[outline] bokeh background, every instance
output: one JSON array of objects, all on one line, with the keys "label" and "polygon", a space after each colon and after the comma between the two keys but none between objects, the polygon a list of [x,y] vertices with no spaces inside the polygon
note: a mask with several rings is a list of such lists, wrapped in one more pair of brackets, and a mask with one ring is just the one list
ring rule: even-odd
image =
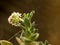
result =
[{"label": "bokeh background", "polygon": [[36,27],[38,28],[38,32],[40,33],[39,39],[38,37],[37,41],[43,41],[43,43],[46,39],[47,40],[53,45],[60,45],[60,0],[0,0],[0,40],[5,39],[3,40],[8,40],[12,42],[13,42],[14,45],[17,45],[18,44],[15,39],[15,37],[10,40],[9,39],[16,33],[21,30],[19,27],[15,27],[9,24],[8,22],[8,18],[11,14],[11,13],[15,11],[18,12],[22,13],[26,12],[26,13],[31,11],[34,10],[37,12],[34,14],[32,21],[33,19],[36,23]]}]

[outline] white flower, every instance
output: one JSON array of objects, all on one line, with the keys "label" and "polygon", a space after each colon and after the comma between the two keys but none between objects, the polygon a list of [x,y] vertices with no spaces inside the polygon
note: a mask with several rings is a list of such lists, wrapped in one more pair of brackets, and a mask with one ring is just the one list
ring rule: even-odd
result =
[{"label": "white flower", "polygon": [[21,14],[17,12],[13,12],[11,15],[10,17],[9,15],[8,21],[9,23],[15,26],[20,26],[21,23],[19,23],[23,21],[22,17],[21,19]]}]

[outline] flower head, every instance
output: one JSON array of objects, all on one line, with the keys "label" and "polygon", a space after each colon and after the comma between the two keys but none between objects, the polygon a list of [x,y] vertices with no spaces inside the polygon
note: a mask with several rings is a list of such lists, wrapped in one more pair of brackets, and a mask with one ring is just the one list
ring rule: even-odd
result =
[{"label": "flower head", "polygon": [[11,15],[10,17],[9,15],[8,21],[9,23],[15,26],[20,26],[21,23],[20,22],[24,20],[21,18],[21,14],[17,12],[13,12]]}]

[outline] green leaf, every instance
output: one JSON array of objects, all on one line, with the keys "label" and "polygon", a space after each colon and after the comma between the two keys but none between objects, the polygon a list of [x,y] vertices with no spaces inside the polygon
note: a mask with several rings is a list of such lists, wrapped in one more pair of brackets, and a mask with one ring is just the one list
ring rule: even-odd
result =
[{"label": "green leaf", "polygon": [[10,42],[5,40],[1,40],[0,43],[2,45],[14,45]]},{"label": "green leaf", "polygon": [[41,40],[39,45],[44,45],[44,44]]},{"label": "green leaf", "polygon": [[28,19],[26,18],[25,17],[24,24],[27,30],[28,27],[30,27],[30,23]]},{"label": "green leaf", "polygon": [[28,13],[27,13],[27,17],[28,19],[30,14]]},{"label": "green leaf", "polygon": [[25,44],[20,38],[16,37],[16,39],[19,44],[20,45],[25,45]]},{"label": "green leaf", "polygon": [[19,37],[25,42],[31,42],[31,39],[27,37]]},{"label": "green leaf", "polygon": [[48,41],[46,39],[44,44],[46,45],[50,45]]},{"label": "green leaf", "polygon": [[31,11],[29,16],[29,20],[31,20],[32,19],[33,15],[35,12],[36,11]]},{"label": "green leaf", "polygon": [[21,34],[21,36],[28,37],[30,36],[30,34],[26,29],[25,31],[23,30]]},{"label": "green leaf", "polygon": [[28,14],[24,13],[23,16],[24,21],[27,17],[28,20]]},{"label": "green leaf", "polygon": [[35,27],[35,23],[34,21],[31,25],[30,23],[30,32],[33,33],[36,31]]},{"label": "green leaf", "polygon": [[32,41],[36,40],[39,36],[39,33],[36,33],[31,35],[31,39]]},{"label": "green leaf", "polygon": [[25,13],[23,13],[24,18],[27,17],[27,14]]}]

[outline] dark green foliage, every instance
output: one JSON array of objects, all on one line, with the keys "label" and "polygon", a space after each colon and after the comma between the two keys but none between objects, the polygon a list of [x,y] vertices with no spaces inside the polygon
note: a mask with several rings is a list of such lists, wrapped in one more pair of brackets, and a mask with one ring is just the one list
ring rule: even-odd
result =
[{"label": "dark green foliage", "polygon": [[39,35],[36,31],[35,33],[36,30],[34,24],[35,26],[35,22],[32,23],[31,20],[33,16],[33,15],[35,12],[36,11],[31,11],[31,12],[26,14],[26,13],[23,14],[23,18],[24,20],[22,27],[23,25],[23,31],[21,32],[23,32],[20,38],[22,38],[23,41],[33,41],[37,39]]}]

